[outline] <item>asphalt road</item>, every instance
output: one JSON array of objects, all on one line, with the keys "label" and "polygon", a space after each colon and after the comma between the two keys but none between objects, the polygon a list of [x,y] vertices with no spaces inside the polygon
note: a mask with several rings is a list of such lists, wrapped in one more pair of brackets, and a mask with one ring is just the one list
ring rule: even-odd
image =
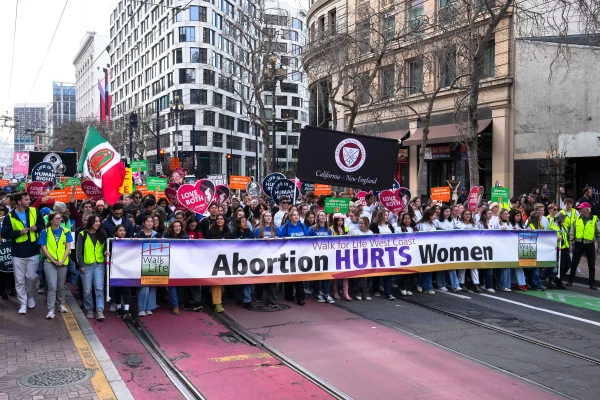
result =
[{"label": "asphalt road", "polygon": [[[600,375],[600,365],[576,358],[572,356],[459,320],[402,300],[390,301],[379,297],[369,302],[365,301],[339,302],[339,304],[366,317],[389,325],[488,365],[576,399],[598,399],[597,382]],[[485,295],[460,292],[461,297],[439,292],[434,295],[418,294],[408,298],[415,302],[461,315],[496,326],[576,352],[600,358],[600,312],[587,308],[573,306],[557,299],[560,294],[555,291],[543,293],[547,298],[514,292]],[[576,286],[563,293],[572,296],[578,293],[585,296],[579,303],[588,303],[593,309],[596,305],[595,298],[600,303],[598,293]]]}]

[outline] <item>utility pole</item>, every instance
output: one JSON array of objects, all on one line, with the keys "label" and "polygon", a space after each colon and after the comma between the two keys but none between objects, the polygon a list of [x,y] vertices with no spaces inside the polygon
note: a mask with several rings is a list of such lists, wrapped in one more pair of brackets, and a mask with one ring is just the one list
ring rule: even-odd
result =
[{"label": "utility pole", "polygon": [[179,114],[183,112],[185,105],[184,107],[183,101],[179,102],[179,96],[174,96],[174,100],[169,103],[170,113],[174,116],[176,125],[174,137],[175,141],[175,157],[179,157],[178,150],[178,141],[177,136],[178,128]]},{"label": "utility pole", "polygon": [[255,132],[256,142],[255,152],[256,150],[256,159],[255,164],[256,172],[255,170],[256,177],[256,181],[260,183],[260,173],[259,152],[259,148],[258,150],[259,144],[258,133],[259,131],[255,124],[253,127]]},{"label": "utility pole", "polygon": [[[162,175],[162,164],[160,160],[160,108],[159,99],[157,99],[156,102],[156,174],[158,177],[159,173],[159,171]],[[160,171],[159,170],[159,164],[160,166]]]}]

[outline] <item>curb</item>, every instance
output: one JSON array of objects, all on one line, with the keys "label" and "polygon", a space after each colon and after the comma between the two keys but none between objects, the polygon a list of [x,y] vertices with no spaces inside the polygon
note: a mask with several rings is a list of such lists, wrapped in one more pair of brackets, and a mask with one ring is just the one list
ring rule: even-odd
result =
[{"label": "curb", "polygon": [[134,400],[134,398],[129,390],[96,334],[70,291],[66,289],[66,300],[81,331],[88,342],[93,352],[101,367],[103,372],[117,399],[122,400]]}]

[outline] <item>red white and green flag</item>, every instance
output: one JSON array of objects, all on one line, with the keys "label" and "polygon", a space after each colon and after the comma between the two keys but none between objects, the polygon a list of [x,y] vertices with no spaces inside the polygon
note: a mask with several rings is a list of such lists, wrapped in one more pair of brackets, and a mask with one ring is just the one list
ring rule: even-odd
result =
[{"label": "red white and green flag", "polygon": [[125,168],[119,154],[115,150],[108,141],[106,141],[94,127],[90,125],[87,130],[79,164],[79,171],[82,171],[84,176],[91,179],[102,191],[103,197],[109,205],[114,205],[121,195],[119,190],[124,181],[125,172]]}]

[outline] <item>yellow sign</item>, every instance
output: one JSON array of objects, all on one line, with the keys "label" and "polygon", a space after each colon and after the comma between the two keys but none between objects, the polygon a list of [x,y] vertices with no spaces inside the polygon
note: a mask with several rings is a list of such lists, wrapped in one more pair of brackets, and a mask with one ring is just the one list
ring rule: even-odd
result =
[{"label": "yellow sign", "polygon": [[123,194],[131,194],[133,191],[133,189],[132,168],[125,168],[125,177],[122,185],[120,189],[120,193]]}]

